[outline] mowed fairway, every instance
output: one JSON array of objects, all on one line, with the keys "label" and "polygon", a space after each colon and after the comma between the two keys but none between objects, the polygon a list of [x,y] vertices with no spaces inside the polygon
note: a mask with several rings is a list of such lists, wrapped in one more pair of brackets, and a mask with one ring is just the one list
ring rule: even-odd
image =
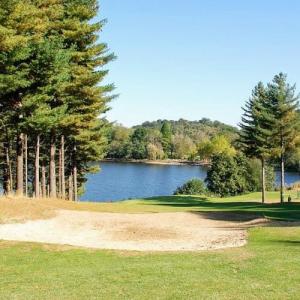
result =
[{"label": "mowed fairway", "polygon": [[[249,228],[247,245],[243,247],[201,252],[166,252],[160,253],[124,251],[93,250],[51,245],[21,243],[0,241],[0,299],[174,299],[299,299],[300,287],[300,229],[297,222],[275,223],[275,227]],[[109,204],[63,204],[65,209],[122,212],[123,208],[127,212],[196,211],[209,213],[213,217],[236,219],[239,214],[243,218],[249,214],[287,221],[300,219],[300,203],[282,205],[274,204],[262,205],[258,203],[258,193],[232,199],[203,199],[195,197],[175,197]],[[1,222],[14,222],[38,217],[51,218],[51,207],[60,208],[58,202],[54,201],[52,207],[47,201],[35,206],[35,215],[30,215],[26,210],[26,205],[34,205],[34,200],[29,204],[24,200],[19,200],[25,208],[18,213],[9,211],[4,199],[0,205]],[[275,200],[276,194],[270,194],[269,198]],[[49,214],[38,206],[46,207]]]}]

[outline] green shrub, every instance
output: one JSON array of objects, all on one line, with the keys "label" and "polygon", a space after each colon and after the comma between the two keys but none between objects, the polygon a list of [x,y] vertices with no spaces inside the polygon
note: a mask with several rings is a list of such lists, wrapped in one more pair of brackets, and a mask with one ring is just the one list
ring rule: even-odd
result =
[{"label": "green shrub", "polygon": [[202,180],[198,179],[191,179],[180,187],[178,187],[174,193],[174,195],[198,195],[203,194],[206,192],[206,188],[204,183]]},{"label": "green shrub", "polygon": [[[249,192],[253,192],[261,190],[261,169],[260,162],[246,158],[244,155],[240,154],[233,156],[231,156],[224,154],[213,155],[210,171],[209,169],[206,180],[208,189],[211,192],[221,197],[238,195]],[[274,169],[269,167],[266,170],[266,184],[267,190],[272,190],[274,187]]]}]

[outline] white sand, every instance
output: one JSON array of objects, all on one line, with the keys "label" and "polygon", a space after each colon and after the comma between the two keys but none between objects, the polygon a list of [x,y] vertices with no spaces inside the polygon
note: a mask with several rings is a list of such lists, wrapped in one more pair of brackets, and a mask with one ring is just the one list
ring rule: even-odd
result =
[{"label": "white sand", "polygon": [[35,242],[77,246],[90,248],[124,250],[147,251],[192,251],[218,249],[232,247],[238,247],[243,246],[246,242],[246,228],[252,224],[251,222],[235,222],[214,220],[206,218],[201,214],[181,212],[177,213],[159,213],[137,214],[84,212],[60,210],[53,219],[29,221],[21,224],[6,224],[0,225],[0,239],[5,240]]}]

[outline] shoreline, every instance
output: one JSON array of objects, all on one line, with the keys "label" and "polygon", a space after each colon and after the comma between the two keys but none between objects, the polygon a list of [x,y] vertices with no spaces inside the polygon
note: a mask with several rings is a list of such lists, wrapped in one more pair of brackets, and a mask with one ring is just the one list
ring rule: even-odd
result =
[{"label": "shoreline", "polygon": [[109,162],[128,163],[144,164],[157,165],[184,165],[199,166],[208,167],[210,164],[208,162],[200,161],[192,161],[176,159],[156,160],[140,159],[142,160],[128,159],[113,159],[105,158],[107,159],[103,159],[99,162]]}]

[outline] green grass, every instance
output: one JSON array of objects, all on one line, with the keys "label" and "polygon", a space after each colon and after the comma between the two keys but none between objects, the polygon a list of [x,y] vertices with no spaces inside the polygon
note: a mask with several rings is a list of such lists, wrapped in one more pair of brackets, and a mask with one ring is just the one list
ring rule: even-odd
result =
[{"label": "green grass", "polygon": [[[0,242],[0,299],[173,299],[299,299],[300,289],[300,229],[296,222],[289,227],[269,227],[250,229],[249,234],[249,243],[244,247],[209,252],[175,253],[148,253],[100,251],[21,243]],[[164,212],[189,211],[200,212],[208,218],[230,219],[237,216],[252,215],[284,220],[300,220],[300,203],[283,204],[259,204],[260,193],[222,199],[185,196],[159,197],[108,204],[74,204],[74,209],[100,211],[123,212]],[[278,200],[278,193],[268,193],[268,200]]]},{"label": "green grass", "polygon": [[249,243],[245,247],[212,252],[190,253],[178,253],[142,254],[126,252],[71,250],[62,251],[31,244],[20,244],[10,245],[6,243],[0,243],[0,277],[0,299],[7,299],[181,299],[299,299],[300,289],[300,228],[258,228],[250,230]]},{"label": "green grass", "polygon": [[[201,212],[205,213],[208,218],[211,212],[212,217],[217,217],[217,213],[225,213],[223,212],[242,215],[240,216],[250,215],[285,221],[296,221],[300,220],[300,201],[295,201],[291,203],[280,204],[278,198],[279,194],[276,192],[271,192],[267,194],[269,201],[278,201],[274,203],[260,204],[260,193],[253,193],[245,195],[225,198],[212,198],[196,196],[176,196],[156,197],[147,199],[135,200],[131,200],[114,204],[113,205],[116,212],[120,209],[128,210],[130,208],[134,210],[134,212],[169,212],[184,211]],[[292,192],[293,199],[295,199],[295,194]]]}]

